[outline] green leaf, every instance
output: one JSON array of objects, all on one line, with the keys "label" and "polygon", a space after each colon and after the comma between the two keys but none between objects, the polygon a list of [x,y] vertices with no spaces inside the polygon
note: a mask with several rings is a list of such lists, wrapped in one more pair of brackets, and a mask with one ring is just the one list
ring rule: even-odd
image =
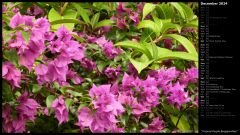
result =
[{"label": "green leaf", "polygon": [[27,45],[30,39],[30,33],[25,31],[22,31],[23,38],[25,39],[26,43]]},{"label": "green leaf", "polygon": [[11,50],[7,50],[3,51],[3,54],[4,58],[11,62],[16,66],[18,66],[18,55],[16,49],[9,49]]},{"label": "green leaf", "polygon": [[3,101],[13,101],[14,98],[12,89],[11,88],[9,84],[4,80],[2,80],[2,97]]},{"label": "green leaf", "polygon": [[52,84],[52,86],[53,88],[58,90],[60,87],[59,83],[54,81]]},{"label": "green leaf", "polygon": [[[48,18],[49,20],[52,25],[51,26],[52,28],[56,30],[62,26],[61,24],[63,24],[68,30],[72,31],[73,28],[75,23],[80,23],[80,21],[76,21],[76,20],[73,21],[72,19],[76,19],[77,13],[70,9],[65,10],[63,14],[63,16],[62,16],[53,8],[49,11]],[[62,23],[60,20],[63,20]],[[62,19],[67,19],[67,20],[65,20]],[[69,21],[68,19],[70,19]],[[52,23],[53,21],[53,25]]]},{"label": "green leaf", "polygon": [[82,109],[84,107],[88,105],[84,103],[81,103],[78,108],[78,110]]},{"label": "green leaf", "polygon": [[173,106],[170,106],[170,105],[166,103],[162,103],[164,110],[168,111],[167,112],[176,116],[177,115],[179,115],[180,111]]},{"label": "green leaf", "polygon": [[149,127],[148,126],[146,123],[142,122],[139,123],[145,128]]},{"label": "green leaf", "polygon": [[40,86],[37,84],[33,84],[32,88],[32,92],[35,93],[39,92],[41,90],[42,86]]},{"label": "green leaf", "polygon": [[86,40],[82,38],[75,34],[72,34],[73,37],[78,41],[82,43]]},{"label": "green leaf", "polygon": [[194,16],[195,17],[193,12],[192,9],[183,3],[179,2],[171,2],[171,5],[175,7],[180,14],[184,21],[188,22],[192,20],[193,18],[194,20]]},{"label": "green leaf", "polygon": [[179,4],[181,5],[184,11],[187,21],[187,22],[192,20],[194,18],[194,14],[192,9],[185,4],[180,2]]},{"label": "green leaf", "polygon": [[147,56],[143,54],[140,58],[136,59],[130,58],[132,57],[129,57],[130,61],[137,70],[140,75],[141,71],[147,67],[149,66],[147,65],[150,65],[154,60],[155,59],[150,60],[146,57]]},{"label": "green leaf", "polygon": [[152,30],[152,31],[156,33],[157,36],[161,35],[160,34],[161,29],[162,25],[160,25],[150,20],[144,20],[140,22],[137,27],[138,29],[143,28],[148,28]]},{"label": "green leaf", "polygon": [[104,20],[103,20],[95,24],[97,25],[94,26],[94,30],[95,29],[99,27],[106,26],[112,26],[113,21],[111,20],[106,20],[108,19]]},{"label": "green leaf", "polygon": [[181,31],[181,26],[177,24],[169,23],[164,23],[161,31],[163,33],[167,31],[169,29],[174,29],[178,30],[179,34]]},{"label": "green leaf", "polygon": [[173,17],[174,13],[172,7],[167,4],[161,4],[157,6],[156,5],[156,9],[158,13],[160,18],[163,19],[171,19]]},{"label": "green leaf", "polygon": [[121,46],[127,48],[132,48],[138,51],[143,53],[144,54],[150,59],[152,59],[152,56],[150,52],[143,44],[133,41],[121,41],[123,42],[119,42],[114,45],[117,46]]},{"label": "green leaf", "polygon": [[115,10],[114,6],[111,10],[111,7],[109,7],[109,4],[113,4],[112,5],[116,3],[110,2],[112,3],[100,2],[93,2],[93,5],[94,9],[98,10],[98,11],[102,10],[106,10],[108,12],[112,11],[114,8]]},{"label": "green leaf", "polygon": [[[63,14],[62,19],[76,19],[77,15],[77,14],[74,10],[70,9],[66,9]],[[73,30],[74,24],[75,23],[68,23],[63,25],[67,26],[65,27],[71,31]]]},{"label": "green leaf", "polygon": [[143,13],[142,20],[152,11],[155,9],[156,5],[150,3],[146,3],[143,8]]},{"label": "green leaf", "polygon": [[124,126],[127,124],[129,119],[129,115],[125,113],[121,116],[123,117],[120,117],[120,121],[122,122]]},{"label": "green leaf", "polygon": [[90,20],[88,15],[86,9],[82,8],[80,4],[79,6],[79,3],[73,3],[72,5],[76,8],[78,13],[82,18],[84,21],[85,22],[87,23],[85,24],[90,24]]},{"label": "green leaf", "polygon": [[198,57],[198,54],[193,44],[186,38],[182,36],[175,34],[167,34],[162,37],[164,38],[172,38],[176,40],[183,45],[186,50],[190,53],[191,53],[196,56]]},{"label": "green leaf", "polygon": [[73,101],[73,100],[69,98],[65,100],[65,101],[67,108],[68,110],[71,105],[72,105]]},{"label": "green leaf", "polygon": [[159,54],[157,61],[158,60],[174,59],[182,59],[186,60],[193,61],[197,62],[198,61],[198,57],[197,56],[190,53],[182,52],[168,52],[170,53],[165,53]]},{"label": "green leaf", "polygon": [[146,47],[150,52],[154,59],[158,58],[158,47],[156,46],[157,45],[152,42],[148,43],[143,42],[142,44],[145,46],[146,46]]},{"label": "green leaf", "polygon": [[77,24],[81,24],[81,25],[85,23],[77,19],[60,19],[58,20],[53,21],[52,20],[51,25],[61,24],[65,23],[63,24],[73,24],[71,23]]},{"label": "green leaf", "polygon": [[[190,132],[190,126],[188,122],[187,117],[184,115],[182,115],[179,121],[177,126],[181,131],[186,132]],[[178,121],[178,117],[174,116],[175,115],[170,115],[170,117],[173,123],[176,125],[177,121]]]},{"label": "green leaf", "polygon": [[10,20],[11,18],[4,14],[2,14],[2,20],[6,22],[6,24],[8,24],[9,26]]},{"label": "green leaf", "polygon": [[105,61],[97,61],[97,67],[100,72],[104,71],[103,70],[109,63]]},{"label": "green leaf", "polygon": [[53,95],[49,95],[46,99],[46,104],[48,108],[52,108],[51,107],[52,102],[57,98]]},{"label": "green leaf", "polygon": [[198,19],[195,19],[189,22],[190,23],[183,24],[183,27],[193,27],[197,29],[198,29]]},{"label": "green leaf", "polygon": [[48,18],[50,22],[57,20],[62,19],[63,19],[61,15],[53,8],[49,11]]},{"label": "green leaf", "polygon": [[186,21],[186,17],[185,12],[183,8],[180,4],[181,3],[175,2],[170,2],[171,5],[177,9],[177,10],[180,14],[184,21],[185,19]]},{"label": "green leaf", "polygon": [[80,97],[79,96],[81,97],[82,95],[83,94],[75,91],[69,90],[67,90],[67,92],[76,97]]},{"label": "green leaf", "polygon": [[99,12],[95,14],[94,15],[91,19],[91,25],[93,29],[98,21],[99,21],[100,13]]}]

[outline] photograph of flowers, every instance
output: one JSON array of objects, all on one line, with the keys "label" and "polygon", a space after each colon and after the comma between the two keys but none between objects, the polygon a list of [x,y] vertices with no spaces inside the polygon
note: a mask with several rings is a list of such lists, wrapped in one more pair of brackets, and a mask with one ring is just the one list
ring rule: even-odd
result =
[{"label": "photograph of flowers", "polygon": [[7,133],[198,133],[198,57],[198,2],[2,2],[2,132]]}]

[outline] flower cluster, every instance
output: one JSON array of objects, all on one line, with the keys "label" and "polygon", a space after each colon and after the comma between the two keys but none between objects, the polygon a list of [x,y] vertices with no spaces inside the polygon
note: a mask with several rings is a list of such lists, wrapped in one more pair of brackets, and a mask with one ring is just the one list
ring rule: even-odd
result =
[{"label": "flower cluster", "polygon": [[140,131],[143,133],[158,133],[164,128],[164,124],[162,120],[159,119],[159,117],[156,117],[156,119],[155,117],[149,125],[148,128],[145,128]]},{"label": "flower cluster", "polygon": [[116,116],[120,115],[125,111],[124,108],[121,103],[117,101],[117,99],[115,95],[111,93],[111,85],[102,85],[98,87],[97,88],[94,84],[93,86],[89,92],[89,96],[93,99],[92,103],[95,111],[94,112],[88,108],[86,107],[82,108],[78,113],[78,121],[77,125],[81,127],[82,131],[84,127],[89,127],[92,132],[115,132],[120,131],[121,133],[124,129],[119,129],[116,124],[118,122],[115,117]]},{"label": "flower cluster", "polygon": [[45,33],[49,32],[50,28],[50,24],[46,18],[40,18],[33,22],[34,16],[22,16],[19,12],[11,19],[10,26],[11,28],[15,28],[23,26],[24,31],[22,32],[19,30],[17,30],[14,36],[17,37],[14,39],[13,37],[13,39],[9,45],[11,48],[16,48],[19,56],[19,64],[25,66],[30,72],[32,69],[33,65],[35,61],[45,49],[44,41],[46,40]]},{"label": "flower cluster", "polygon": [[67,122],[68,120],[68,112],[65,102],[63,98],[63,96],[59,96],[58,98],[54,100],[51,106],[55,111],[55,116],[58,120],[60,125],[61,124],[64,122]]},{"label": "flower cluster", "polygon": [[173,67],[166,70],[165,69],[161,69],[157,71],[150,71],[149,75],[155,78],[158,83],[158,86],[162,89],[164,93],[167,97],[168,102],[173,105],[176,105],[177,108],[180,109],[182,105],[192,100],[188,95],[188,90],[187,92],[184,90],[190,81],[194,83],[198,77],[197,72],[198,70],[195,68],[188,69],[186,72],[182,72],[180,75],[180,71],[177,71],[175,67]]},{"label": "flower cluster", "polygon": [[113,44],[113,42],[106,40],[105,36],[103,36],[99,38],[94,42],[97,44],[101,47],[105,55],[110,59],[112,59],[117,56],[122,52],[119,48],[115,48]]},{"label": "flower cluster", "polygon": [[11,115],[12,114],[12,110],[10,105],[8,104],[4,105],[2,114],[3,122],[3,128],[6,132],[10,133],[14,132],[15,133],[20,133],[25,131],[25,126],[27,121],[29,120],[34,121],[36,117],[35,116],[37,112],[37,108],[39,105],[35,100],[27,97],[27,92],[25,91],[17,100],[19,104],[16,108],[15,116]]},{"label": "flower cluster", "polygon": [[2,68],[2,77],[8,81],[9,81],[9,82],[14,90],[15,87],[20,87],[21,79],[21,72],[17,69],[15,67],[11,62],[4,62]]},{"label": "flower cluster", "polygon": [[137,12],[131,10],[133,9],[127,8],[125,7],[125,3],[123,2],[119,2],[119,4],[116,10],[117,12],[116,18],[114,15],[111,19],[114,20],[116,20],[117,27],[120,29],[123,29],[127,27],[126,18],[127,20],[126,15],[127,14],[128,14],[130,19],[134,22],[134,25],[136,25],[140,22],[139,17],[139,15],[142,11],[142,4],[138,4],[137,7],[137,9],[138,7]]}]

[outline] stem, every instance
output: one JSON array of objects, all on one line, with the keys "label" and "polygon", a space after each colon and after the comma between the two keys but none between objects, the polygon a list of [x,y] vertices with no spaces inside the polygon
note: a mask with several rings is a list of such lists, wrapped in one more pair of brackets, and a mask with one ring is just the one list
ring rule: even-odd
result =
[{"label": "stem", "polygon": [[65,2],[62,8],[61,9],[61,13],[59,14],[63,15],[63,13],[66,8],[68,4],[68,2]]},{"label": "stem", "polygon": [[189,107],[185,108],[179,117],[177,121],[176,126],[176,128],[179,122],[181,117],[186,110],[192,106],[187,106]]},{"label": "stem", "polygon": [[161,36],[160,36],[153,41],[153,43],[156,43],[160,41],[163,36],[162,34]]}]

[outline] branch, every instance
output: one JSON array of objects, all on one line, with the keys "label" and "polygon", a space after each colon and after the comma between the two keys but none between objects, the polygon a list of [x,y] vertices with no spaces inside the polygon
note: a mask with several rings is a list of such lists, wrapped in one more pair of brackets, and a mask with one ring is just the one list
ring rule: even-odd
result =
[{"label": "branch", "polygon": [[162,35],[160,36],[153,41],[153,43],[156,43],[160,41],[162,37]]}]

